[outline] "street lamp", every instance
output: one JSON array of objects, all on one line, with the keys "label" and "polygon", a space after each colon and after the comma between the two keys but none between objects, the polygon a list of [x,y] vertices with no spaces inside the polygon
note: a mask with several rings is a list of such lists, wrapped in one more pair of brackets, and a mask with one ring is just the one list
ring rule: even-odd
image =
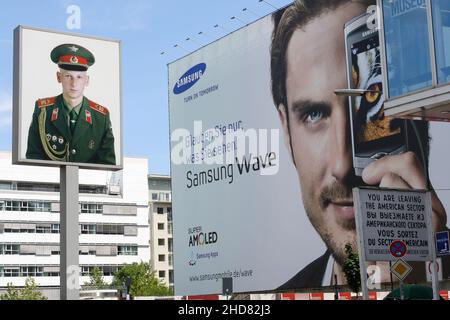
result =
[{"label": "street lamp", "polygon": [[383,92],[379,90],[375,90],[357,89],[335,89],[334,92],[336,95],[341,96],[361,96],[367,93],[381,93]]}]

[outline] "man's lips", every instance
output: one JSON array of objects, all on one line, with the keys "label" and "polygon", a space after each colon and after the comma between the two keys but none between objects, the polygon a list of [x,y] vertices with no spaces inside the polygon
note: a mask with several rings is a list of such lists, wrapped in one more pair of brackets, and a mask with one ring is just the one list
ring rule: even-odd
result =
[{"label": "man's lips", "polygon": [[353,201],[351,200],[330,200],[330,203],[340,206],[352,206],[353,208]]},{"label": "man's lips", "polygon": [[355,215],[354,207],[353,205],[353,201],[349,200],[331,200],[329,203],[329,208],[331,208],[336,214],[339,218],[346,220],[350,220],[354,219]]}]

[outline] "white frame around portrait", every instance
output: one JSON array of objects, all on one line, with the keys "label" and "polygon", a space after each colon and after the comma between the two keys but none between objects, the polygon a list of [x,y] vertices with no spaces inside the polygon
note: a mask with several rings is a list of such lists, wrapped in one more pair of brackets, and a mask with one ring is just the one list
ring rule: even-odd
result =
[{"label": "white frame around portrait", "polygon": [[[121,42],[117,40],[104,39],[96,37],[47,30],[22,26],[18,26],[14,31],[14,73],[13,106],[13,164],[52,166],[74,165],[84,169],[117,170],[123,169],[123,144],[122,87]],[[59,95],[62,91],[61,85],[56,80],[57,65],[50,60],[50,53],[53,48],[64,43],[76,43],[89,49],[95,56],[95,64],[87,70],[91,80],[85,91],[85,96],[99,104],[109,109],[115,142],[116,165],[112,165],[92,163],[79,163],[45,160],[27,159],[25,154],[27,146],[28,133],[36,100]]]}]

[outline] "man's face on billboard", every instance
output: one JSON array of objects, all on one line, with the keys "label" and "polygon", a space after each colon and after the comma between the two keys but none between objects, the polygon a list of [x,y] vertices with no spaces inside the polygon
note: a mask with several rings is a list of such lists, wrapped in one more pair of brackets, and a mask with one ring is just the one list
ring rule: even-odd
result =
[{"label": "man's face on billboard", "polygon": [[287,67],[286,90],[289,116],[290,134],[288,130],[286,109],[280,105],[279,112],[284,131],[285,141],[288,147],[290,138],[302,192],[302,197],[308,217],[339,263],[345,259],[345,242],[356,244],[356,240],[351,178],[353,177],[349,119],[347,98],[335,96],[334,89],[347,88],[345,51],[343,27],[346,22],[364,11],[364,6],[353,3],[349,3],[316,18],[303,27],[294,32],[287,48]]},{"label": "man's face on billboard", "polygon": [[78,99],[83,97],[84,89],[88,86],[89,82],[89,77],[86,71],[76,71],[60,69],[60,70],[57,74],[57,78],[58,82],[62,84],[64,97],[71,99]]}]

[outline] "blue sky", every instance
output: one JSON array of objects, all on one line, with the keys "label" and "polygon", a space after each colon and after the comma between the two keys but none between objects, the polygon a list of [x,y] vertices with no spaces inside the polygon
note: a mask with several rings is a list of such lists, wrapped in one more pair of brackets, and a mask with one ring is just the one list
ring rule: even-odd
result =
[{"label": "blue sky", "polygon": [[[12,101],[13,30],[19,25],[121,40],[122,44],[123,97],[124,133],[124,156],[149,158],[149,173],[170,174],[167,72],[167,64],[252,21],[288,4],[292,0],[268,0],[264,3],[257,0],[152,0],[81,0],[77,1],[59,0],[18,0],[3,2],[0,17],[0,151],[11,151]],[[66,23],[70,15],[66,11],[70,5],[77,5],[81,11],[81,29],[69,30]],[[231,20],[232,15],[237,19]]]}]

